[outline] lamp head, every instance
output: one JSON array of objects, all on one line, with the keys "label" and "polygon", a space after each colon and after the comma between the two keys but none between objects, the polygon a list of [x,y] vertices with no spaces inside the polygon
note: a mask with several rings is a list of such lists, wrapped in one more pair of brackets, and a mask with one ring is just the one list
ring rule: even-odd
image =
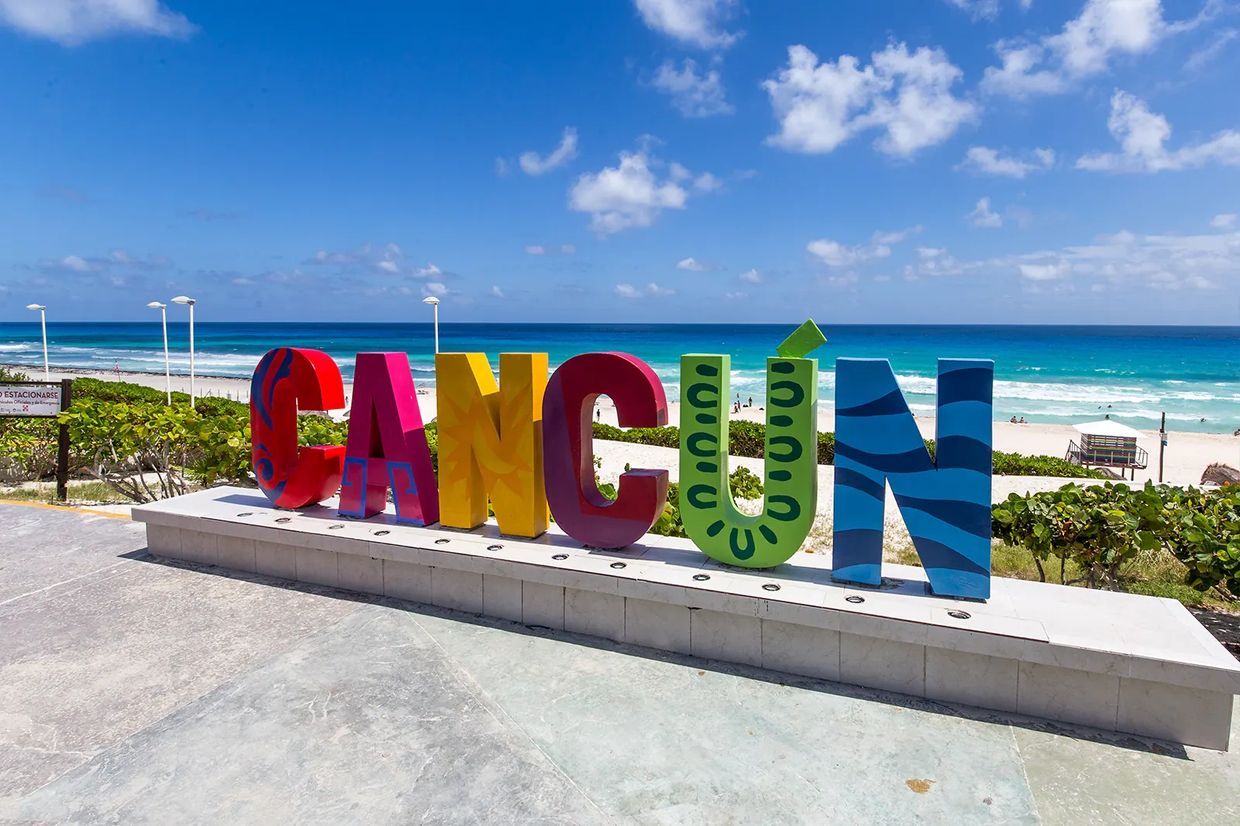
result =
[{"label": "lamp head", "polygon": [[167,306],[165,304],[157,301],[150,301],[146,306],[151,309],[163,309]]},{"label": "lamp head", "polygon": [[27,304],[26,309],[33,311],[42,311],[46,309],[45,305],[35,304],[37,303]]},{"label": "lamp head", "polygon": [[422,300],[424,304],[430,305],[434,306],[440,304],[440,299],[434,296],[428,296]]},{"label": "lamp head", "polygon": [[184,305],[193,305],[197,302],[193,298],[183,295],[172,297],[171,302]]}]

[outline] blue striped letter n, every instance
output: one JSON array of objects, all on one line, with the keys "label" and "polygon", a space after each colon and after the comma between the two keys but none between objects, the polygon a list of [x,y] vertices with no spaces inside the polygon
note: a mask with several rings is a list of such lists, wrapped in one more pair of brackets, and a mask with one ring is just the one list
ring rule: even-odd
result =
[{"label": "blue striped letter n", "polygon": [[935,460],[931,458],[887,359],[839,359],[836,368],[836,427],[833,546],[833,580],[875,586],[881,583],[885,484],[889,484],[935,595],[984,601],[990,594],[993,361],[940,358],[938,366]]}]

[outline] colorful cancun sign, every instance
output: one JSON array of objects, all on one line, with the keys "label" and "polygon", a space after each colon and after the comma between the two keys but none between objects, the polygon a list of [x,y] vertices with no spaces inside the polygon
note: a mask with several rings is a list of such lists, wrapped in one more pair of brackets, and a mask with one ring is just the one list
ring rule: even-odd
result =
[{"label": "colorful cancun sign", "polygon": [[[390,492],[398,522],[472,530],[487,520],[489,503],[501,533],[524,537],[540,536],[553,519],[568,535],[587,546],[618,549],[640,540],[658,518],[667,495],[668,473],[663,469],[634,469],[621,474],[615,501],[603,497],[594,481],[591,415],[598,396],[613,400],[621,427],[654,427],[668,423],[666,393],[654,370],[632,354],[593,352],[572,357],[550,374],[547,353],[502,353],[498,384],[484,353],[437,354],[439,478],[435,476],[407,356],[402,353],[360,353],[357,357],[347,445],[298,447],[297,412],[344,408],[343,382],[337,365],[322,351],[281,347],[266,354],[254,372],[251,395],[253,466],[260,487],[277,508],[302,508],[338,494],[340,515],[363,519],[383,512]],[[887,360],[841,358],[836,363],[836,451],[834,485],[833,578],[845,583],[880,585],[885,488],[890,485],[935,594],[983,600],[989,597],[993,361],[944,359],[939,361],[936,449],[930,456]],[[826,340],[811,320],[786,339],[768,360],[763,510],[756,517],[738,511],[728,486],[729,355],[688,354],[681,357],[680,504],[685,531],[702,552],[723,563],[754,568],[779,566],[799,550],[811,530],[817,506],[817,423],[818,361],[807,356]]]}]

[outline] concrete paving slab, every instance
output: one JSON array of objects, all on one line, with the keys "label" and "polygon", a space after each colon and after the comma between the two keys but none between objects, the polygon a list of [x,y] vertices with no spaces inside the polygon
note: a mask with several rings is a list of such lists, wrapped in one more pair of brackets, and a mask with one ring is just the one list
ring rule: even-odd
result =
[{"label": "concrete paving slab", "polygon": [[590,823],[607,822],[594,805],[521,731],[477,699],[474,687],[410,614],[402,610],[370,608],[356,612],[239,678],[226,683],[27,797],[16,810],[17,817],[51,822],[194,823]]},{"label": "concrete paving slab", "polygon": [[856,822],[1234,823],[1240,820],[1240,756],[1040,723],[750,669],[450,613],[383,598],[367,601],[339,591],[156,561],[143,553],[139,525],[0,505],[0,589],[11,595],[0,607],[0,822],[250,823],[297,822],[803,823]]}]

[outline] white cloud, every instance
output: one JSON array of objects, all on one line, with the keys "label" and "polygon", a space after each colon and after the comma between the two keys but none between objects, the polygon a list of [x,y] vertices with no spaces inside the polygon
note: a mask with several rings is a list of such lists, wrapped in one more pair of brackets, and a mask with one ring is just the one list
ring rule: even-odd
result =
[{"label": "white cloud", "polygon": [[510,165],[508,159],[501,157],[497,157],[494,162],[494,168],[495,174],[499,177],[506,177],[510,171]]},{"label": "white cloud", "polygon": [[1014,267],[1023,278],[1031,280],[1086,280],[1094,290],[1119,289],[1129,290],[1142,286],[1164,290],[1228,288],[1234,291],[1240,288],[1240,232],[1217,233],[1198,235],[1140,235],[1122,231],[1114,234],[1102,236],[1089,244],[998,259],[992,264]]},{"label": "white cloud", "polygon": [[921,224],[916,226],[894,231],[878,231],[873,234],[872,239],[873,243],[877,245],[889,245],[899,243],[905,240],[912,235],[919,233],[923,230]]},{"label": "white cloud", "polygon": [[717,191],[723,187],[723,183],[721,179],[709,172],[704,172],[693,179],[693,186],[695,190],[706,193]]},{"label": "white cloud", "polygon": [[976,208],[965,217],[974,227],[987,228],[997,228],[1002,226],[1003,220],[1001,215],[992,211],[990,197],[983,197],[977,201]]},{"label": "white cloud", "polygon": [[871,65],[861,67],[857,58],[844,54],[835,62],[820,62],[814,52],[801,44],[788,47],[788,64],[776,78],[763,82],[780,125],[779,133],[768,138],[770,144],[792,151],[808,153],[829,153],[860,132],[875,128],[882,132],[875,144],[880,151],[899,157],[909,157],[921,149],[945,141],[964,123],[976,117],[976,105],[953,95],[951,88],[963,75],[942,50],[923,47],[911,52],[904,43],[893,43],[871,56]]},{"label": "white cloud", "polygon": [[423,287],[423,294],[427,296],[442,297],[446,295],[450,292],[446,285],[441,282],[427,282]]},{"label": "white cloud", "polygon": [[635,0],[636,8],[645,24],[652,29],[686,43],[703,48],[726,48],[736,42],[740,35],[725,31],[724,26],[736,5],[736,0]]},{"label": "white cloud", "polygon": [[967,150],[965,158],[958,167],[975,170],[980,173],[1022,179],[1031,172],[1048,169],[1054,165],[1055,153],[1051,148],[1038,148],[1031,151],[1027,160],[1011,156],[1004,156],[997,150],[983,146],[973,146]]},{"label": "white cloud", "polygon": [[755,268],[742,272],[738,277],[740,281],[751,284],[759,284],[763,282],[763,276],[761,272]]},{"label": "white cloud", "polygon": [[818,239],[807,243],[807,251],[829,267],[842,267],[852,265],[863,259],[858,248],[845,246],[836,241],[828,239]]},{"label": "white cloud", "polygon": [[[993,20],[998,17],[1001,5],[1000,0],[946,0],[948,4],[970,14],[973,19]],[[1032,4],[1032,0],[1019,0],[1019,4],[1022,10],[1028,10]]]},{"label": "white cloud", "polygon": [[1211,227],[1217,229],[1230,229],[1236,226],[1238,217],[1237,214],[1230,213],[1219,214],[1214,216],[1210,223]]},{"label": "white cloud", "polygon": [[1240,37],[1240,30],[1233,28],[1222,30],[1216,34],[1209,44],[1193,53],[1185,63],[1184,68],[1189,71],[1199,71],[1217,58],[1226,50],[1230,43]]},{"label": "white cloud", "polygon": [[541,256],[546,254],[546,248],[542,245],[527,245],[524,249],[525,252],[530,255]]},{"label": "white cloud", "polygon": [[570,209],[591,214],[591,228],[600,235],[612,234],[629,228],[650,226],[664,209],[684,209],[690,193],[680,184],[693,175],[678,163],[669,164],[667,177],[660,177],[658,171],[662,165],[644,147],[638,151],[620,153],[618,166],[604,168],[596,173],[587,173],[580,176],[569,191]]},{"label": "white cloud", "polygon": [[979,275],[991,278],[1004,274],[1015,276],[1032,292],[1051,286],[1056,291],[1118,292],[1130,296],[1134,290],[1218,289],[1233,295],[1240,292],[1240,230],[1194,235],[1140,235],[1126,231],[1100,236],[1089,243],[1027,253],[1010,254],[987,259],[960,261],[943,249],[920,248],[918,261],[905,267],[905,277]]},{"label": "white cloud", "polygon": [[1169,23],[1163,18],[1161,0],[1087,0],[1079,16],[1067,22],[1059,33],[1035,40],[1001,40],[994,45],[1002,66],[985,69],[981,87],[984,91],[1018,97],[1064,92],[1078,80],[1105,72],[1114,56],[1139,54],[1151,51],[1165,36],[1192,28],[1213,14],[1213,3],[1208,3],[1200,16],[1187,22]]},{"label": "white cloud", "polygon": [[750,295],[744,291],[728,291],[724,293],[724,298],[728,300],[746,300]]},{"label": "white cloud", "polygon": [[549,154],[545,158],[532,151],[523,152],[519,157],[518,161],[521,168],[527,175],[536,176],[555,169],[574,159],[577,155],[577,130],[572,127],[565,127],[559,145]]},{"label": "white cloud", "polygon": [[692,257],[687,257],[677,263],[676,268],[680,270],[694,272],[702,272],[706,270],[705,266]]},{"label": "white cloud", "polygon": [[665,297],[675,294],[675,290],[661,287],[652,281],[643,287],[625,283],[616,284],[613,291],[618,297],[633,300],[648,297]]},{"label": "white cloud", "polygon": [[1071,271],[1071,265],[1064,260],[1056,263],[1040,264],[1018,264],[1019,273],[1025,278],[1034,281],[1058,280],[1064,277]]},{"label": "white cloud", "polygon": [[733,113],[734,109],[726,98],[726,93],[719,70],[715,67],[700,73],[696,61],[690,58],[685,58],[678,69],[670,59],[659,66],[652,83],[655,88],[671,97],[673,105],[684,117],[699,118]]},{"label": "white cloud", "polygon": [[560,244],[560,252],[567,255],[569,254],[573,254],[577,251],[574,244]]},{"label": "white cloud", "polygon": [[60,264],[63,269],[75,272],[88,272],[97,269],[98,267],[88,262],[82,257],[75,255],[68,255],[61,259]]},{"label": "white cloud", "polygon": [[878,231],[873,234],[869,243],[855,246],[844,245],[837,241],[828,239],[819,239],[809,242],[806,247],[807,251],[825,265],[832,268],[840,268],[853,266],[870,260],[888,258],[892,254],[891,245],[902,241],[911,235],[921,231],[921,226],[898,231]]},{"label": "white cloud", "polygon": [[183,39],[197,30],[182,14],[167,10],[159,0],[0,0],[0,22],[29,35],[49,39],[68,47],[116,34],[142,34]]},{"label": "white cloud", "polygon": [[495,298],[504,300],[505,296],[501,288],[497,285],[493,285],[490,289],[490,295]]},{"label": "white cloud", "polygon": [[1108,129],[1121,146],[1119,153],[1091,153],[1078,158],[1076,168],[1093,171],[1122,172],[1158,172],[1195,168],[1213,164],[1240,166],[1240,130],[1224,130],[1206,141],[1171,150],[1165,146],[1171,135],[1171,126],[1163,115],[1151,112],[1144,101],[1126,92],[1117,90],[1112,97]]}]

